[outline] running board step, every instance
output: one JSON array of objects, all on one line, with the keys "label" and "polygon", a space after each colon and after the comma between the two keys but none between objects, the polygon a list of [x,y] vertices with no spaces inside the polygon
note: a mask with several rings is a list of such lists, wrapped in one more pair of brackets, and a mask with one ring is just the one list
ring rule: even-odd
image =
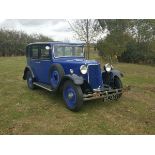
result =
[{"label": "running board step", "polygon": [[34,82],[33,84],[40,87],[49,91],[53,91],[49,85],[38,82]]}]

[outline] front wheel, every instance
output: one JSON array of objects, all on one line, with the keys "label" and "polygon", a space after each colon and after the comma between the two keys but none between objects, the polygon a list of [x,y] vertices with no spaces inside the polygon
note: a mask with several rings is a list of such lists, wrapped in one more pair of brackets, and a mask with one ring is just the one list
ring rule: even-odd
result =
[{"label": "front wheel", "polygon": [[[120,79],[121,78],[115,77],[114,80],[114,84],[113,88],[116,89],[122,89],[123,87],[122,83]],[[117,98],[116,100],[118,100],[122,95],[122,93],[120,93]]]},{"label": "front wheel", "polygon": [[83,94],[80,86],[75,85],[72,81],[66,81],[63,88],[63,97],[65,102],[68,109],[74,111],[79,111],[80,109],[83,104]]}]

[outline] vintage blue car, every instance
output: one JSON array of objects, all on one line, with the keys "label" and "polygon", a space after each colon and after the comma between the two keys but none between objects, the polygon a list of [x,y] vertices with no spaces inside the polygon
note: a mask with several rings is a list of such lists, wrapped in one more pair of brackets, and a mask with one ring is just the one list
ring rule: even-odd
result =
[{"label": "vintage blue car", "polygon": [[122,93],[122,83],[120,79],[123,75],[120,71],[116,70],[109,64],[107,64],[101,69],[100,63],[94,60],[86,60],[84,50],[84,44],[71,43],[55,42],[41,42],[39,43],[32,43],[27,46],[26,49],[27,66],[25,67],[24,72],[23,79],[27,80],[28,88],[33,89],[38,86],[52,92],[52,91],[57,92],[62,92],[65,103],[68,109],[73,110],[71,111],[76,111],[80,110],[81,106],[83,105],[83,101],[87,101],[89,100],[102,98],[104,100],[116,100],[121,97]]}]

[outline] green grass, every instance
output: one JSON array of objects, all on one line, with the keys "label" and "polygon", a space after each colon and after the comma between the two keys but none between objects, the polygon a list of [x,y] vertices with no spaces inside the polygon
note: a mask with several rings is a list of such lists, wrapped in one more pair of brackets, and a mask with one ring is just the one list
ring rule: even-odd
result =
[{"label": "green grass", "polygon": [[125,91],[125,92],[120,100],[116,102],[103,102],[99,100],[90,101],[85,103],[80,111],[76,113],[70,111],[66,109],[61,94],[52,94],[42,89],[37,89],[33,91],[28,89],[26,82],[22,80],[23,71],[26,61],[24,57],[9,57],[7,58],[0,58],[0,134],[155,134],[155,67],[131,64],[115,64],[115,67],[121,70],[124,74],[123,83],[125,87],[130,86],[131,90]]}]

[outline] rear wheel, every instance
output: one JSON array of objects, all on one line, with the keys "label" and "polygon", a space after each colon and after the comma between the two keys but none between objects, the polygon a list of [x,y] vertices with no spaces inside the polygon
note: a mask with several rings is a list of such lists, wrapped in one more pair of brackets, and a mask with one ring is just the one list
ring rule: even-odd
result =
[{"label": "rear wheel", "polygon": [[57,90],[62,79],[64,75],[64,71],[61,65],[59,64],[55,64],[51,67],[50,72],[50,82],[52,90],[56,91]]},{"label": "rear wheel", "polygon": [[75,85],[72,81],[66,81],[63,87],[63,97],[65,102],[68,109],[74,111],[79,111],[81,107],[83,104],[83,94],[80,86]]},{"label": "rear wheel", "polygon": [[34,89],[35,87],[33,83],[33,79],[32,75],[30,71],[27,71],[26,76],[27,80],[27,84],[30,89]]}]

